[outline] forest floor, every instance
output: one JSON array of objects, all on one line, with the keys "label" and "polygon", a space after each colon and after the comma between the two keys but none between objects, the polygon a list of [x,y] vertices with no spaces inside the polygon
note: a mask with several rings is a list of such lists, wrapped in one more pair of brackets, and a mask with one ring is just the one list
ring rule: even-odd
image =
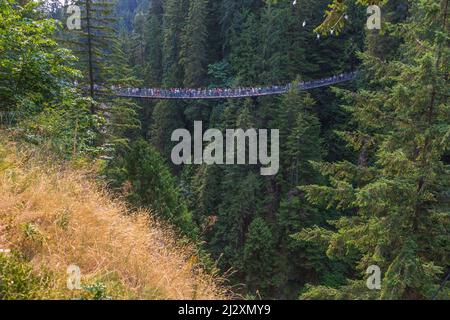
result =
[{"label": "forest floor", "polygon": [[[123,201],[115,198],[93,178],[94,174],[83,169],[74,169],[72,165],[51,160],[36,148],[13,142],[0,133],[0,248],[11,252],[0,252],[0,298],[22,299],[85,299],[227,299],[227,292],[220,277],[205,271],[198,261],[194,245],[181,241],[172,228],[154,219],[148,211],[131,212]],[[76,274],[68,274],[68,268],[74,264],[80,271],[80,287],[70,290],[67,282],[77,284]]]}]

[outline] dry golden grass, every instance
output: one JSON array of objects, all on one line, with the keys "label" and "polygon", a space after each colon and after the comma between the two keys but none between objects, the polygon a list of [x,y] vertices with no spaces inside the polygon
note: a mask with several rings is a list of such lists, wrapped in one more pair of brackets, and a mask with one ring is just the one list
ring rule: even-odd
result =
[{"label": "dry golden grass", "polygon": [[126,299],[225,299],[227,295],[219,277],[204,272],[198,263],[193,246],[180,243],[172,230],[152,218],[148,212],[129,213],[123,202],[115,199],[82,172],[59,165],[50,165],[48,160],[39,160],[38,152],[29,148],[20,148],[12,143],[0,139],[0,248],[10,248],[23,254],[35,270],[47,270],[53,275],[50,289],[46,294],[48,298],[69,298],[78,296],[80,292],[67,290],[67,267],[72,264],[79,266],[82,273],[82,284],[91,284],[99,281],[106,285],[108,294],[113,298]]}]

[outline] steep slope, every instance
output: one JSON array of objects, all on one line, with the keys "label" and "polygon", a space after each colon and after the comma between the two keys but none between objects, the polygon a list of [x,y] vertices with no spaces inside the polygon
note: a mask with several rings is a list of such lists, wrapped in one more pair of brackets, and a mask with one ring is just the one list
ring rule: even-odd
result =
[{"label": "steep slope", "polygon": [[[219,278],[204,271],[198,263],[194,247],[179,240],[171,229],[152,218],[148,212],[130,212],[122,201],[115,199],[89,177],[89,173],[72,169],[67,165],[54,164],[35,149],[18,145],[0,138],[0,249],[9,249],[11,253],[0,252],[0,298],[95,298],[178,299],[226,299],[226,291],[221,287]],[[67,286],[67,268],[71,265],[77,265],[81,272],[81,289],[69,290]],[[13,288],[13,283],[21,280],[26,287],[31,277],[41,283],[37,293],[21,294],[20,284]],[[19,270],[20,275],[12,279],[11,270]],[[10,266],[17,262],[21,267]]]}]

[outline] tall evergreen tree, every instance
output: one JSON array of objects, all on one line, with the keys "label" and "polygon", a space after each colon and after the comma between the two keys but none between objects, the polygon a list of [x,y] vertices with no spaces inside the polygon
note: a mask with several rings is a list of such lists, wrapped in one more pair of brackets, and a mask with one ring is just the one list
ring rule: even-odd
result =
[{"label": "tall evergreen tree", "polygon": [[[180,57],[182,30],[186,15],[188,2],[184,0],[169,0],[164,3],[163,29],[162,58],[162,85],[168,87],[181,87],[183,82],[183,69],[179,61]],[[171,141],[171,133],[176,129],[184,127],[183,114],[179,107],[180,102],[162,101],[157,103],[154,109],[152,125],[150,131],[151,141],[155,146],[165,157],[169,158],[171,148],[173,144]]]},{"label": "tall evergreen tree", "polygon": [[260,217],[256,217],[251,223],[249,227],[243,252],[243,263],[242,268],[246,275],[246,286],[249,288],[250,292],[256,292],[263,296],[269,296],[276,283],[274,276],[276,272],[276,243],[274,240],[273,234],[266,222]]},{"label": "tall evergreen tree", "polygon": [[[110,157],[118,147],[126,146],[128,139],[126,135],[129,130],[133,130],[139,127],[136,110],[137,106],[133,103],[124,99],[109,99],[110,86],[135,87],[138,82],[134,77],[129,66],[122,40],[115,28],[116,19],[115,12],[115,2],[107,0],[78,0],[74,3],[81,8],[81,30],[67,30],[63,35],[63,43],[69,43],[79,59],[79,67],[84,76],[82,86],[87,85],[89,94],[92,99],[91,106],[91,113],[96,115],[101,126],[97,133],[97,144],[103,147],[103,155]],[[98,88],[102,88],[104,95],[99,95]]]},{"label": "tall evergreen tree", "polygon": [[124,183],[129,182],[128,198],[134,204],[151,208],[156,215],[173,223],[188,235],[194,236],[196,229],[192,219],[192,215],[188,210],[185,203],[180,194],[180,190],[176,185],[175,180],[156,149],[143,140],[139,140],[132,145],[130,152],[126,155],[124,165]]},{"label": "tall evergreen tree", "polygon": [[448,266],[449,256],[449,167],[442,160],[449,147],[449,116],[447,91],[448,85],[448,1],[427,1],[410,1],[411,14],[407,21],[391,28],[403,43],[400,47],[400,57],[386,61],[381,61],[369,53],[365,56],[365,79],[375,86],[373,90],[359,90],[354,107],[349,108],[358,124],[358,131],[343,134],[351,146],[359,150],[363,145],[366,149],[368,162],[363,164],[342,163],[325,163],[318,165],[322,173],[330,178],[330,186],[311,185],[305,188],[311,201],[346,210],[349,214],[333,222],[337,230],[328,235],[329,246],[327,251],[330,256],[344,256],[346,252],[357,251],[354,279],[359,279],[337,290],[314,288],[305,296],[317,296],[356,297],[364,285],[360,275],[369,265],[377,264],[383,272],[381,292],[374,294],[376,298],[389,299],[407,299],[430,298],[439,286],[439,280]]},{"label": "tall evergreen tree", "polygon": [[144,79],[146,84],[152,87],[160,86],[162,81],[162,50],[161,46],[162,42],[162,34],[163,4],[161,0],[152,0],[147,20],[146,47],[147,56],[146,61],[146,66]]},{"label": "tall evergreen tree", "polygon": [[181,40],[182,42],[182,46],[180,54],[180,62],[184,68],[184,87],[201,87],[203,84],[206,76],[207,48],[207,44],[206,42],[208,34],[207,30],[208,4],[208,0],[191,0],[190,2],[188,15],[185,24]]},{"label": "tall evergreen tree", "polygon": [[[65,34],[67,40],[72,44],[71,49],[79,56],[80,68],[84,75],[85,82],[89,88],[89,94],[94,100],[95,94],[95,86],[104,83],[107,78],[105,72],[107,68],[107,58],[110,53],[108,49],[110,42],[114,39],[113,18],[114,5],[111,1],[105,0],[78,0],[74,3],[81,8],[81,30],[71,30]],[[92,103],[92,113],[95,113],[95,107]]]}]

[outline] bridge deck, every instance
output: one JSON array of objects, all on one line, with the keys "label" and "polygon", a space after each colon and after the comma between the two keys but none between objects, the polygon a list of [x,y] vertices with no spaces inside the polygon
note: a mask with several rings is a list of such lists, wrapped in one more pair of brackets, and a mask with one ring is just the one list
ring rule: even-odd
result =
[{"label": "bridge deck", "polygon": [[[276,86],[256,88],[232,88],[206,89],[173,89],[151,88],[122,88],[112,89],[115,96],[132,98],[153,99],[191,100],[220,99],[245,98],[250,97],[255,97],[275,95],[280,95],[286,93],[291,89],[291,84],[283,86]],[[299,84],[297,89],[304,90],[309,90],[349,81],[356,79],[356,72],[351,72],[328,78],[310,81]]]}]

